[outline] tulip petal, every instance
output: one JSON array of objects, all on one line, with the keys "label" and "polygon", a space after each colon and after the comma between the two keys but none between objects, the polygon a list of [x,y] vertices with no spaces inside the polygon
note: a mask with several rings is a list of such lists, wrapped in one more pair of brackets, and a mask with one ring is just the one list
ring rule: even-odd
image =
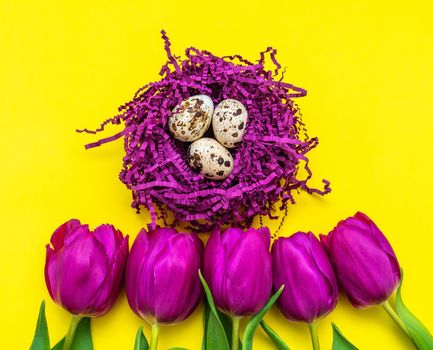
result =
[{"label": "tulip petal", "polygon": [[78,220],[72,219],[59,227],[53,234],[51,238],[52,249],[48,244],[46,248],[45,278],[49,294],[56,303],[62,306],[74,315],[99,316],[107,312],[114,302],[120,290],[128,251],[127,237],[123,240],[117,241],[123,234],[110,225],[103,225],[96,229],[96,234],[90,231],[88,225],[81,225]]},{"label": "tulip petal", "polygon": [[104,249],[108,258],[110,263],[112,263],[115,257],[117,250],[120,245],[122,241],[123,237],[119,236],[120,231],[116,230],[113,225],[105,224],[99,226],[94,230],[93,234],[94,236]]},{"label": "tulip petal", "polygon": [[[386,300],[395,288],[395,284],[383,285],[383,276],[392,276],[393,272],[389,263],[388,257],[383,254],[383,250],[376,245],[371,244],[371,240],[366,239],[358,235],[358,239],[356,249],[352,248],[346,248],[353,256],[352,263],[358,267],[357,274],[347,272],[345,275],[349,282],[352,286],[354,293],[358,293],[359,301],[352,298],[354,303],[359,303],[359,305],[375,303],[379,304]],[[369,300],[365,299],[362,295],[369,295]]]},{"label": "tulip petal", "polygon": [[44,270],[44,275],[47,288],[52,300],[57,293],[53,293],[53,289],[52,284],[55,280],[51,280],[49,273],[49,267],[51,263],[51,259],[55,253],[53,249],[51,248],[49,244],[47,244],[46,247],[46,258]]},{"label": "tulip petal", "polygon": [[228,301],[228,310],[235,310],[240,315],[249,315],[254,314],[260,310],[266,302],[271,292],[271,280],[272,272],[269,248],[269,242],[262,233],[249,234],[241,232],[242,237],[232,249],[227,251],[225,260],[226,268],[226,280],[224,292]]},{"label": "tulip petal", "polygon": [[[320,282],[317,278],[317,272],[311,256],[301,244],[295,244],[296,234],[290,238],[277,240],[278,245],[275,246],[277,254],[275,255],[278,266],[276,269],[285,270],[284,275],[288,277],[281,280],[280,284],[285,284],[286,287],[280,300],[281,308],[287,318],[296,321],[302,321],[310,323],[318,316],[318,309],[316,299],[323,297],[316,294],[323,288],[318,288]],[[283,244],[285,241],[293,243],[290,244]],[[278,247],[282,247],[279,251]]]},{"label": "tulip petal", "polygon": [[400,266],[395,253],[391,245],[385,236],[374,222],[365,214],[361,212],[356,212],[355,217],[369,225],[369,230],[365,231],[370,233],[371,239],[375,240],[375,241],[383,250],[383,251],[387,253],[393,272],[395,280],[395,284],[397,285],[401,279],[401,271]]},{"label": "tulip petal", "polygon": [[269,228],[265,226],[263,226],[256,230],[252,228],[250,228],[247,230],[247,234],[252,233],[252,234],[256,233],[253,231],[256,231],[259,237],[260,237],[264,240],[264,244],[266,247],[270,247],[271,245],[271,236]]},{"label": "tulip petal", "polygon": [[213,294],[213,299],[218,298],[218,304],[221,308],[222,300],[223,299],[220,294],[215,292],[222,290],[223,281],[219,272],[220,270],[225,268],[224,263],[225,259],[224,257],[225,253],[222,245],[221,238],[221,233],[219,229],[215,229],[210,236],[206,245],[204,257],[203,272],[205,278]]},{"label": "tulip petal", "polygon": [[[200,261],[195,259],[186,258],[189,257],[196,257],[192,234],[178,233],[169,237],[167,249],[155,265],[154,272],[156,277],[155,284],[155,294],[158,301],[155,308],[155,312],[158,321],[163,323],[168,322],[173,323],[189,316],[194,309],[199,296],[201,293],[200,283],[190,283],[195,280],[198,282],[198,271],[200,267]],[[177,276],[177,281],[173,284],[173,276]]]},{"label": "tulip petal", "polygon": [[204,274],[213,294],[215,302],[221,310],[239,316],[244,316],[256,313],[266,302],[271,292],[272,286],[272,279],[271,258],[269,250],[270,233],[267,229],[258,230],[250,229],[246,232],[238,228],[229,228],[222,234],[218,232],[213,232],[206,246],[204,260]]},{"label": "tulip petal", "polygon": [[70,234],[73,230],[81,225],[80,221],[76,219],[71,219],[60,226],[56,229],[51,238],[51,243],[55,251],[56,251],[60,250],[63,246],[65,238]]},{"label": "tulip petal", "polygon": [[335,228],[329,233],[327,238],[321,238],[328,252],[336,270],[339,282],[353,305],[357,307],[365,307],[379,304],[387,300],[395,289],[400,278],[398,262],[390,245],[381,231],[365,214],[358,212],[355,216],[339,222]]},{"label": "tulip petal", "polygon": [[101,316],[106,313],[115,302],[122,287],[124,279],[124,272],[128,254],[128,235],[123,240],[119,248],[116,249],[114,260],[111,264],[111,268],[104,281],[101,285],[97,294],[96,294],[92,304],[98,306],[93,312],[99,316]]},{"label": "tulip petal", "polygon": [[133,245],[128,263],[127,274],[127,296],[132,309],[141,317],[151,322],[168,323],[173,323],[184,319],[194,310],[198,303],[202,293],[197,273],[201,265],[201,251],[203,247],[201,241],[193,234],[179,233],[173,229],[157,229],[147,234],[141,232]]},{"label": "tulip petal", "polygon": [[92,236],[91,235],[91,231],[89,230],[89,226],[87,224],[83,225],[77,226],[71,229],[64,238],[63,246],[70,246],[77,238],[87,239]]},{"label": "tulip petal", "polygon": [[49,268],[49,274],[54,276],[57,282],[56,289],[60,303],[73,314],[86,314],[89,310],[91,303],[108,273],[107,259],[105,253],[93,239],[77,239],[66,249],[51,258],[52,262]]},{"label": "tulip petal", "polygon": [[142,317],[139,311],[140,310],[140,306],[138,302],[138,295],[141,294],[137,291],[140,287],[139,279],[141,275],[141,271],[145,262],[145,258],[149,247],[149,243],[148,234],[146,230],[142,229],[137,236],[131,248],[127,264],[126,273],[126,279],[125,283],[126,291],[128,302],[131,308],[138,316]]},{"label": "tulip petal", "polygon": [[[170,237],[167,243],[168,245],[167,250],[160,254],[159,259],[155,259],[154,272],[155,278],[154,289],[154,294],[157,301],[155,305],[155,315],[159,316],[157,321],[163,323],[168,320],[172,320],[176,321],[176,309],[172,306],[178,303],[184,305],[188,302],[188,294],[189,290],[185,289],[190,272],[188,271],[189,263],[177,255],[184,253],[183,249],[188,249],[188,246],[176,245],[176,237]],[[173,283],[172,276],[177,276],[177,282]],[[170,250],[171,254],[165,254]]]},{"label": "tulip petal", "polygon": [[[219,228],[215,228],[212,232],[207,242],[206,247],[206,253],[204,256],[204,260],[203,273],[205,278],[211,283],[210,280],[212,279],[211,276],[214,276],[214,271],[221,262],[222,264],[222,257],[219,257],[218,254],[221,248],[221,233]],[[218,263],[214,264],[214,257],[218,257]]]},{"label": "tulip petal", "polygon": [[313,258],[312,260],[316,267],[318,272],[319,270],[322,274],[323,280],[327,282],[328,288],[321,289],[322,295],[322,300],[328,299],[329,303],[318,313],[323,317],[333,310],[336,306],[338,301],[338,290],[337,279],[331,263],[324,249],[316,237],[310,232],[309,234],[310,246],[310,253]]},{"label": "tulip petal", "polygon": [[286,318],[293,321],[311,323],[320,318],[325,316],[335,308],[338,298],[338,291],[336,278],[325,252],[317,238],[311,233],[297,232],[291,236],[279,238],[274,244],[272,251],[274,280],[274,291],[284,284],[285,288],[279,302],[280,308]]}]

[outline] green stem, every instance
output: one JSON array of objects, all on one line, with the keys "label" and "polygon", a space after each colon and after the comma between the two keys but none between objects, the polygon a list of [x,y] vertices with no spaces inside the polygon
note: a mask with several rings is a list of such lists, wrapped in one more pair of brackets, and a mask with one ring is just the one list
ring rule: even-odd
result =
[{"label": "green stem", "polygon": [[238,350],[239,346],[239,330],[241,317],[237,316],[232,316],[232,339],[231,350]]},{"label": "green stem", "polygon": [[319,341],[317,330],[317,324],[318,323],[314,322],[310,324],[309,323],[309,328],[312,342],[313,348],[313,350],[320,350],[320,346]]},{"label": "green stem", "polygon": [[387,313],[400,328],[411,338],[411,337],[406,328],[404,324],[398,315],[394,310],[389,303],[389,301],[388,300],[381,304],[381,305],[383,308]]},{"label": "green stem", "polygon": [[81,319],[81,316],[73,315],[72,316],[70,324],[67,335],[66,334],[65,341],[63,346],[63,350],[70,350],[72,345],[76,329],[78,324]]},{"label": "green stem", "polygon": [[150,350],[157,350],[159,334],[160,327],[159,326],[157,323],[153,323],[151,327],[151,339]]}]

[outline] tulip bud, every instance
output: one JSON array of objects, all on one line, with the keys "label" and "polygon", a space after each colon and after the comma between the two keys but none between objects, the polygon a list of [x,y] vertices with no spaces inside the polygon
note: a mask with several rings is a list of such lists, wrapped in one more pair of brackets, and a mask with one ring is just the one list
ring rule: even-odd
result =
[{"label": "tulip bud", "polygon": [[201,267],[203,244],[197,235],[180,232],[170,228],[159,228],[148,233],[143,229],[138,235],[132,246],[127,265],[126,280],[126,291],[129,304],[133,311],[140,317],[153,324],[168,323],[176,323],[185,319],[194,311],[201,299],[203,294],[198,272]]},{"label": "tulip bud", "polygon": [[398,285],[401,278],[400,267],[392,247],[383,234],[371,219],[359,211],[355,216],[342,221],[326,236],[320,237],[327,250],[335,269],[340,285],[353,305],[360,308],[381,304],[389,298]]},{"label": "tulip bud", "polygon": [[45,280],[49,293],[54,302],[65,308],[74,315],[87,316],[100,316],[106,313],[113,305],[122,287],[125,267],[128,253],[128,235],[124,238],[121,232],[110,225],[102,225],[90,232],[88,225],[82,225],[79,220],[72,219],[59,227],[51,237],[51,245],[46,246]]},{"label": "tulip bud", "polygon": [[278,301],[279,308],[287,319],[297,322],[312,323],[330,313],[336,306],[338,299],[338,287],[334,271],[325,251],[316,237],[310,231],[309,233],[297,232],[291,236],[279,238],[274,244],[272,250],[273,282],[275,291],[282,285],[286,285]]},{"label": "tulip bud", "polygon": [[229,228],[222,235],[218,229],[212,233],[206,246],[204,256],[204,276],[209,286],[216,304],[221,310],[234,316],[247,316],[257,313],[269,299],[272,288],[272,274],[271,257],[269,249],[270,245],[270,233],[268,228],[261,228],[257,230],[250,228],[245,232],[238,228]]}]

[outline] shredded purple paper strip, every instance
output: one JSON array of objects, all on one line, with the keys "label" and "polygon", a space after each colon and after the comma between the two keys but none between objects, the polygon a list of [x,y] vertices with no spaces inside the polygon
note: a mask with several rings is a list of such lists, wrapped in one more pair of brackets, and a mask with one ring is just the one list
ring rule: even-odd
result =
[{"label": "shredded purple paper strip", "polygon": [[[318,145],[318,138],[308,138],[296,106],[291,98],[306,96],[306,90],[275,79],[281,67],[276,58],[277,50],[269,48],[260,54],[260,59],[255,64],[238,55],[218,57],[207,51],[190,48],[186,49],[184,60],[171,54],[169,38],[161,31],[168,60],[160,70],[161,80],[146,85],[137,91],[133,99],[119,108],[120,114],[103,122],[95,132],[84,128],[78,132],[96,133],[103,131],[106,124],[125,124],[124,130],[112,136],[86,145],[86,149],[96,147],[124,136],[125,153],[120,179],[133,193],[132,207],[139,211],[142,205],[151,213],[151,227],[156,227],[156,221],[158,217],[167,222],[167,208],[174,213],[175,221],[189,222],[194,230],[201,232],[210,231],[213,227],[229,224],[243,227],[249,226],[256,215],[265,215],[274,218],[275,204],[281,198],[283,210],[290,203],[294,203],[292,192],[301,190],[322,195],[331,192],[330,183],[325,179],[323,190],[308,187],[307,183],[312,175],[306,153]],[[227,98],[237,99],[247,107],[249,119],[243,143],[233,150],[234,171],[225,181],[213,181],[193,172],[187,164],[186,151],[189,144],[182,143],[170,136],[167,125],[172,109],[184,99],[195,94],[208,94],[216,104]],[[264,69],[264,63],[268,55],[275,67],[275,72]],[[308,176],[304,179],[298,178],[298,170],[302,162]],[[155,205],[161,214],[157,216]]]}]

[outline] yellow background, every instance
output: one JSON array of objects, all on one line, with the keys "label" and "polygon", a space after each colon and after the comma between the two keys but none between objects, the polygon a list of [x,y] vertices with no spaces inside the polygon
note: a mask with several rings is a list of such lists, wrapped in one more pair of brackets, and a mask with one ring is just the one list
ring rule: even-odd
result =
[{"label": "yellow background", "polygon": [[[57,341],[68,328],[69,315],[50,300],[43,279],[45,245],[55,227],[73,216],[93,226],[109,221],[133,238],[148,219],[147,214],[137,215],[130,207],[131,194],[118,179],[123,151],[121,140],[86,152],[83,145],[98,138],[74,133],[76,127],[97,127],[101,120],[116,113],[117,106],[128,100],[139,87],[158,78],[159,67],[166,61],[159,30],[165,28],[172,40],[174,53],[181,54],[186,47],[193,45],[221,55],[239,53],[253,61],[266,46],[278,48],[279,61],[287,68],[286,81],[308,89],[308,96],[299,100],[310,135],[319,135],[321,145],[310,154],[315,184],[319,186],[322,176],[332,181],[333,193],[324,198],[299,195],[297,205],[291,207],[283,229],[284,236],[301,229],[327,233],[338,220],[353,214],[358,209],[367,212],[387,234],[405,270],[404,295],[407,305],[433,330],[432,266],[433,236],[432,214],[433,58],[433,6],[431,1],[370,1],[353,4],[349,1],[238,1],[46,1],[2,0],[0,7],[1,190],[0,297],[2,349],[26,349],[30,344],[41,298],[47,300],[47,316],[52,341]],[[356,310],[343,299],[332,314],[320,323],[319,332],[324,350],[331,347],[331,321],[336,322],[349,339],[362,349],[410,349],[411,345],[380,309]],[[111,313],[93,322],[95,349],[132,349],[135,332],[141,321],[130,311],[123,293]],[[176,345],[198,350],[201,342],[201,311],[197,311],[183,324],[162,328],[160,350]],[[310,349],[307,327],[287,323],[276,308],[265,317],[294,349]],[[255,339],[255,349],[272,349],[267,339],[260,330]],[[120,130],[112,125],[104,136]],[[274,231],[279,222],[269,222]]]}]

